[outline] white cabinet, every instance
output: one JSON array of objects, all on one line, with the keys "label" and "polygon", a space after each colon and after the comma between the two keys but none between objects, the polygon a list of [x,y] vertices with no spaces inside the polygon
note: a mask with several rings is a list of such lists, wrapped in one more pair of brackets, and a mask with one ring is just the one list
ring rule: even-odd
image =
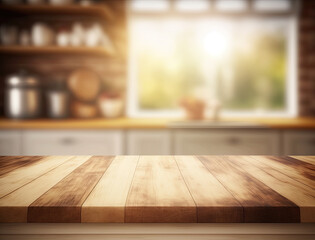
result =
[{"label": "white cabinet", "polygon": [[22,138],[23,144],[23,155],[119,155],[123,154],[123,132],[119,130],[48,130],[28,130],[23,132]]},{"label": "white cabinet", "polygon": [[270,154],[277,155],[280,153],[280,134],[276,131],[264,129],[247,129],[243,130],[237,129],[203,129],[205,130],[197,129],[183,129],[179,130],[175,130],[174,136],[175,142],[175,154],[182,155],[196,154],[197,155],[205,154],[214,155],[219,155],[223,154],[228,155],[266,155]]},{"label": "white cabinet", "polygon": [[167,155],[171,154],[171,149],[172,143],[171,138],[171,134],[170,130],[130,130],[126,132],[127,150],[127,154],[132,155]]},{"label": "white cabinet", "polygon": [[215,155],[227,154],[234,155],[315,155],[315,130],[291,130],[253,129],[228,128],[220,129],[182,129],[136,129],[124,130],[120,129],[114,130],[6,130],[0,130],[0,155],[119,155],[123,154],[134,155],[168,155],[172,154],[183,155],[195,154],[200,155],[204,154]]},{"label": "white cabinet", "polygon": [[1,130],[0,133],[0,154],[1,156],[10,155],[21,155],[21,134],[19,130]]},{"label": "white cabinet", "polygon": [[284,154],[287,155],[315,155],[315,131],[313,130],[286,130],[288,131],[284,131],[283,135],[284,149]]}]

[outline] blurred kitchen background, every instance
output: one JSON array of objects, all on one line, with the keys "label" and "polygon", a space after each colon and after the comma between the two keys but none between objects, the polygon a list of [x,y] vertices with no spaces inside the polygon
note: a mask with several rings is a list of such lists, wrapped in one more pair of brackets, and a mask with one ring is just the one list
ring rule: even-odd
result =
[{"label": "blurred kitchen background", "polygon": [[299,0],[0,0],[0,155],[58,155],[91,154],[95,155],[144,154],[166,154],[293,155],[315,155],[315,1]]}]

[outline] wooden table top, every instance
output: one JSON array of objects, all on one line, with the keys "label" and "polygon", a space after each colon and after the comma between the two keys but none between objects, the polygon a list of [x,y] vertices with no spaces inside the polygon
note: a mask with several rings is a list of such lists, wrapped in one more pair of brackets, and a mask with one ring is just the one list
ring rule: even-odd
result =
[{"label": "wooden table top", "polygon": [[39,157],[14,156],[0,158],[0,222],[102,222],[119,223],[123,222],[134,223],[181,223],[192,222],[210,223],[259,222],[315,222],[315,156],[294,156],[290,157],[258,156],[100,156],[51,156]]}]

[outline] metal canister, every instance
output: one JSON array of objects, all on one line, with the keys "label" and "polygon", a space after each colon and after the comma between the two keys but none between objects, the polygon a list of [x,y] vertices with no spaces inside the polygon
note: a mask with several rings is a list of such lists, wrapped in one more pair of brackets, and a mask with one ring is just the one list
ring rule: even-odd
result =
[{"label": "metal canister", "polygon": [[39,79],[34,76],[30,75],[23,71],[17,74],[13,74],[6,79],[5,92],[5,100],[4,105],[5,115],[10,118],[17,118],[22,119],[35,118],[40,117],[42,112],[41,105],[42,100],[40,83]]},{"label": "metal canister", "polygon": [[53,118],[65,118],[69,116],[69,97],[70,97],[67,91],[66,90],[58,89],[53,89],[55,90],[50,90],[46,92],[47,108],[47,113],[48,117]]}]

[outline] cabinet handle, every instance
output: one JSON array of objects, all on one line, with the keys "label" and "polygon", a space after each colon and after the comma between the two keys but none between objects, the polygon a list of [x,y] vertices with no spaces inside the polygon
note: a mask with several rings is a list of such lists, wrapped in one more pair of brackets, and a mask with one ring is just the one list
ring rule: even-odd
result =
[{"label": "cabinet handle", "polygon": [[241,140],[239,138],[235,137],[231,137],[227,139],[228,144],[232,145],[236,145],[240,144]]},{"label": "cabinet handle", "polygon": [[75,143],[75,139],[71,138],[63,138],[62,140],[61,138],[61,142],[60,140],[61,144],[67,145],[71,145]]}]

